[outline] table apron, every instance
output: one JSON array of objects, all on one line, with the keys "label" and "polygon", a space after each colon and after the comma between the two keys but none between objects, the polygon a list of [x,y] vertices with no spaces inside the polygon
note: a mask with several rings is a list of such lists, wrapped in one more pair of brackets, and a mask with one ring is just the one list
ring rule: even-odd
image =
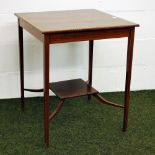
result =
[{"label": "table apron", "polygon": [[49,44],[59,43],[72,42],[80,41],[95,40],[104,39],[117,38],[128,37],[130,33],[130,28],[123,28],[125,29],[119,28],[121,29],[111,29],[99,30],[87,31],[75,32],[54,33],[49,33],[44,35],[48,35],[49,40]]}]

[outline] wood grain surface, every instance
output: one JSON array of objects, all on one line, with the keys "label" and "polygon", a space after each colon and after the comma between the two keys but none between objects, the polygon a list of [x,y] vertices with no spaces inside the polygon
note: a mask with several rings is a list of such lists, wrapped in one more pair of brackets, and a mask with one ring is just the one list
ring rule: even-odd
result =
[{"label": "wood grain surface", "polygon": [[39,12],[23,13],[17,13],[15,14],[19,19],[23,20],[34,27],[42,33],[49,33],[64,32],[88,30],[106,29],[117,28],[123,28],[139,26],[138,24],[125,20],[109,14],[93,9],[82,9],[80,10],[58,11]]}]

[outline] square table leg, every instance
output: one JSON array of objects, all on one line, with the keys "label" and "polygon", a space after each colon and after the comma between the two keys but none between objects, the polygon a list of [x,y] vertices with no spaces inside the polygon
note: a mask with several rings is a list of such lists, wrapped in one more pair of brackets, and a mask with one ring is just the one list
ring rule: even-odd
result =
[{"label": "square table leg", "polygon": [[44,40],[43,47],[44,45],[43,58],[44,67],[43,65],[44,71],[43,75],[44,77],[43,76],[44,82],[44,141],[45,147],[48,147],[49,145],[49,47],[48,38],[45,34]]},{"label": "square table leg", "polygon": [[130,86],[131,80],[132,64],[133,54],[134,38],[134,34],[135,28],[131,28],[130,31],[128,38],[128,42],[127,57],[126,72],[126,77],[125,90],[124,107],[124,111],[123,126],[123,131],[126,131],[127,130],[128,122],[128,112],[129,108],[130,92]]},{"label": "square table leg", "polygon": [[18,22],[18,30],[19,44],[19,55],[20,69],[20,83],[21,97],[21,108],[23,112],[24,110],[25,105],[24,98],[24,61],[23,46],[23,29],[19,24],[19,19]]},{"label": "square table leg", "polygon": [[[89,62],[88,67],[89,65],[88,72],[88,83],[91,87],[92,85],[92,74],[93,60],[93,52],[94,40],[89,40]],[[91,95],[88,95],[88,100],[92,99],[91,98]]]}]

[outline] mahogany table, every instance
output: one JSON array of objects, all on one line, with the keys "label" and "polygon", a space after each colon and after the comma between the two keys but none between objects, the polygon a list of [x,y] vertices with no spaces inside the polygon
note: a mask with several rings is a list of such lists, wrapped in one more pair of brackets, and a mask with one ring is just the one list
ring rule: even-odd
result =
[{"label": "mahogany table", "polygon": [[[129,100],[130,94],[130,86],[132,65],[133,51],[134,39],[134,35],[135,27],[139,26],[139,25],[117,17],[92,9],[84,9],[82,10],[60,11],[39,12],[25,13],[19,13],[15,14],[18,18],[19,43],[20,61],[20,74],[21,96],[21,107],[23,111],[25,105],[24,98],[24,91],[40,92],[44,91],[44,141],[45,147],[49,147],[49,123],[53,118],[60,110],[65,100],[65,99],[75,97],[87,95],[89,100],[93,96],[98,99],[102,103],[108,104],[116,107],[124,109],[123,126],[123,131],[127,131],[128,119]],[[122,37],[128,37],[127,59],[126,70],[125,95],[124,101],[124,105],[113,103],[107,100],[101,96],[97,90],[92,87],[92,77],[93,55],[93,46],[94,40],[113,38],[120,38]],[[49,45],[56,43],[62,43],[80,41],[86,41],[87,39],[89,42],[89,62],[88,81],[86,82],[81,79],[76,79],[70,80],[51,83],[49,81]],[[23,43],[23,28],[40,40],[43,44],[44,49],[43,54],[43,65],[44,71],[43,75],[44,79],[44,89],[28,89],[24,88],[24,66]],[[59,101],[56,108],[54,112],[50,114],[49,109],[49,90],[53,91],[59,98]]]}]

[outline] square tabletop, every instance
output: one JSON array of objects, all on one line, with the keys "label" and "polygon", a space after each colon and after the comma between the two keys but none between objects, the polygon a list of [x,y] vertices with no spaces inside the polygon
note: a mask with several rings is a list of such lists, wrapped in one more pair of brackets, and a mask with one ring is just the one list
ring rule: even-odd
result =
[{"label": "square tabletop", "polygon": [[102,29],[121,28],[134,27],[139,26],[138,24],[125,20],[109,14],[93,9],[83,9],[79,10],[75,10],[59,11],[36,12],[24,13],[17,13],[15,14],[18,18],[23,20],[27,23],[31,25],[42,33],[49,33],[66,32],[75,31],[94,30]]}]

